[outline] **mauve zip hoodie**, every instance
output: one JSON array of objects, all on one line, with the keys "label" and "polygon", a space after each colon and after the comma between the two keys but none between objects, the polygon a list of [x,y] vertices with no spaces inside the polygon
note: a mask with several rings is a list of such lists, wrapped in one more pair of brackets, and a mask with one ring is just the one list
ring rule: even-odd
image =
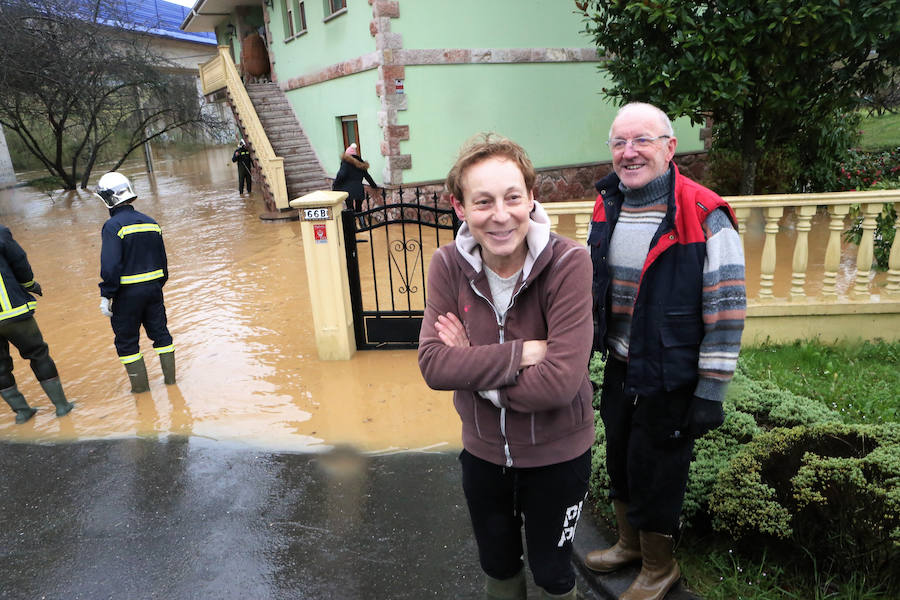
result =
[{"label": "mauve zip hoodie", "polygon": [[[536,201],[526,238],[528,249],[525,264],[503,323],[492,304],[489,284],[482,265],[480,249],[464,222],[454,242],[439,248],[431,260],[428,277],[427,300],[419,341],[418,361],[425,380],[432,389],[454,390],[454,405],[462,420],[462,446],[473,455],[497,465],[525,468],[561,463],[581,455],[591,447],[595,438],[591,385],[588,373],[593,331],[591,299],[592,264],[586,247],[550,232],[549,218]],[[464,325],[471,345],[467,349],[444,346],[433,327],[438,316],[449,312],[456,314]],[[539,364],[519,370],[524,340],[547,339],[547,355]],[[478,394],[479,390],[498,390],[500,408]]]}]

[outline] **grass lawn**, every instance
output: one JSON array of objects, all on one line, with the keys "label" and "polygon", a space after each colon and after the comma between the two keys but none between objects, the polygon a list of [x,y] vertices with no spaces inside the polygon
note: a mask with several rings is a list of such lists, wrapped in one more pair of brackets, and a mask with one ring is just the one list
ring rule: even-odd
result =
[{"label": "grass lawn", "polygon": [[900,343],[888,343],[881,341],[848,344],[828,345],[807,341],[801,341],[790,344],[746,347],[741,348],[740,361],[748,376],[757,380],[770,380],[781,388],[821,402],[842,414],[847,423],[900,422],[900,408],[896,399],[900,388]]},{"label": "grass lawn", "polygon": [[865,150],[878,150],[900,146],[900,114],[888,114],[881,117],[863,117],[860,127],[863,133],[860,147]]}]

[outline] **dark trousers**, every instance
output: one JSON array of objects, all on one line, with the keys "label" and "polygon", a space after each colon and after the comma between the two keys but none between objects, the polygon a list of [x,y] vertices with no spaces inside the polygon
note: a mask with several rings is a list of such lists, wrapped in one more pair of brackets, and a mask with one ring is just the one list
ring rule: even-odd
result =
[{"label": "dark trousers", "polygon": [[240,163],[238,165],[239,189],[239,193],[243,193],[244,187],[246,182],[247,193],[252,193],[252,179],[249,167],[248,167]]},{"label": "dark trousers", "polygon": [[23,359],[29,360],[31,368],[38,381],[44,381],[58,376],[58,372],[54,362],[50,356],[48,346],[44,341],[36,321],[32,316],[26,319],[13,321],[0,321],[0,389],[6,389],[16,384],[13,372],[13,363],[9,349],[10,342],[17,348]]},{"label": "dark trousers", "polygon": [[623,361],[610,357],[606,363],[601,398],[600,413],[605,427],[607,468],[610,479],[610,497],[629,504],[627,515],[632,526],[640,530],[674,535],[678,530],[680,515],[686,487],[693,446],[693,438],[673,437],[672,433],[683,425],[693,393],[693,386],[652,396],[625,397],[624,386],[626,367]]},{"label": "dark trousers", "polygon": [[362,197],[353,198],[349,196],[345,201],[345,205],[348,210],[353,210],[358,213],[362,211],[362,206],[364,198]]},{"label": "dark trousers", "polygon": [[137,354],[139,350],[140,327],[143,326],[148,336],[153,342],[154,349],[172,344],[172,337],[168,330],[162,290],[157,283],[122,285],[112,304],[111,324],[115,335],[115,345],[117,354],[121,357]]},{"label": "dark trousers", "polygon": [[479,552],[480,565],[486,574],[497,579],[509,579],[522,569],[523,546],[521,532],[524,523],[529,564],[536,584],[551,594],[562,594],[570,591],[575,584],[575,576],[571,561],[573,537],[587,491],[590,472],[590,450],[570,461],[537,468],[506,468],[480,459],[463,450],[459,458],[462,468],[463,487]]}]

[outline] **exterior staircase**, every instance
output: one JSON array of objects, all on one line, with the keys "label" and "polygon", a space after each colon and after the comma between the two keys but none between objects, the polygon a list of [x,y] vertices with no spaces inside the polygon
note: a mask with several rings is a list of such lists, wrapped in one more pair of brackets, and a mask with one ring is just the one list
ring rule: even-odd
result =
[{"label": "exterior staircase", "polygon": [[294,199],[316,190],[331,189],[326,174],[287,99],[277,83],[259,83],[244,85],[256,111],[263,128],[276,155],[284,159],[284,175],[289,199]]}]

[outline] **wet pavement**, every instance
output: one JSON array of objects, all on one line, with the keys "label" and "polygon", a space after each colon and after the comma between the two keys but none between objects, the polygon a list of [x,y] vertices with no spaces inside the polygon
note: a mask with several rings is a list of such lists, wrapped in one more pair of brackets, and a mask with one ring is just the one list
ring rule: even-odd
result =
[{"label": "wet pavement", "polygon": [[[461,489],[455,453],[400,453],[373,457],[344,446],[325,453],[272,453],[205,439],[172,436],[53,444],[0,443],[0,549],[0,599],[94,599],[105,598],[354,600],[359,599],[481,599],[482,580]],[[581,576],[578,583],[586,600],[599,597]],[[529,582],[531,598],[538,597],[533,583]]]}]

